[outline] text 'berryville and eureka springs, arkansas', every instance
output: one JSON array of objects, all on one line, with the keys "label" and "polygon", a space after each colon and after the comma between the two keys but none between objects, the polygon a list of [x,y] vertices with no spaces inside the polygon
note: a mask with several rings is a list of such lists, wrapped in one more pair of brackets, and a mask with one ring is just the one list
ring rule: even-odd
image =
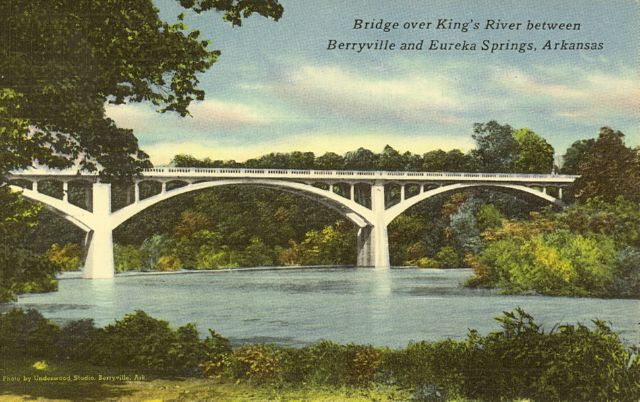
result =
[{"label": "text 'berryville and eureka springs, arkansas'", "polygon": [[[388,39],[379,39],[368,41],[347,41],[335,39],[328,39],[326,50],[350,51],[360,53],[367,51],[421,50],[430,51],[487,51],[491,53],[502,51],[516,51],[520,53],[539,50],[548,51],[604,50],[604,43],[595,40],[551,39],[545,39],[538,42],[530,41],[503,40],[487,39],[473,40],[469,38],[456,38],[456,40],[428,39],[423,38],[409,42],[398,42]],[[407,21],[403,22],[380,19],[367,20],[355,18],[352,27],[352,31],[368,31],[385,33],[397,31],[453,31],[462,35],[466,33],[475,31],[498,32],[513,32],[520,31],[557,33],[574,33],[582,29],[582,24],[577,22],[523,21],[504,21],[500,19],[490,19],[479,21],[473,19],[465,20],[456,20],[449,18],[441,18],[431,21]]]}]

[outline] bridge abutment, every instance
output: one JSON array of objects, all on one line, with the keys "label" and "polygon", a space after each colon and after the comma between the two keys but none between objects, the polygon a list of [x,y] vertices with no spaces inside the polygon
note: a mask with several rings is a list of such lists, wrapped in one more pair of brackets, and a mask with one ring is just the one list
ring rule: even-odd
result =
[{"label": "bridge abutment", "polygon": [[107,183],[93,183],[93,209],[94,219],[91,226],[91,231],[89,235],[89,246],[83,270],[83,277],[89,279],[108,279],[114,277],[115,267],[114,261],[112,229],[110,220],[111,208],[111,185]]}]

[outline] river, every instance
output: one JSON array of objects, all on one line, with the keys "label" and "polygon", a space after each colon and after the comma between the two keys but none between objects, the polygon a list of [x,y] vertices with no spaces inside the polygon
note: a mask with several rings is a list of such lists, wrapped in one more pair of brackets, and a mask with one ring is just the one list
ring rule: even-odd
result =
[{"label": "river", "polygon": [[154,317],[169,321],[174,326],[195,322],[202,334],[210,327],[231,340],[234,344],[263,342],[300,346],[324,339],[345,343],[357,343],[401,347],[412,341],[424,340],[463,339],[471,327],[484,334],[500,328],[494,317],[521,306],[548,330],[558,323],[587,323],[596,318],[608,321],[627,343],[640,344],[640,300],[629,300],[499,295],[492,291],[467,289],[460,286],[471,274],[470,270],[430,270],[407,268],[387,270],[332,268],[302,268],[297,269],[239,270],[166,274],[145,274],[118,276],[113,280],[85,280],[66,274],[59,280],[59,292],[21,296],[17,302],[3,305],[2,310],[13,307],[36,308],[49,318],[61,324],[73,319],[92,318],[101,327],[137,309],[142,309]]}]

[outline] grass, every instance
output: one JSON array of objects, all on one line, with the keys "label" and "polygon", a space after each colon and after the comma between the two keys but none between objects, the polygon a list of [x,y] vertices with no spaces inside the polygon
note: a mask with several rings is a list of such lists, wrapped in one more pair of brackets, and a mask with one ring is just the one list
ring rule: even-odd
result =
[{"label": "grass", "polygon": [[37,362],[33,359],[3,359],[0,363],[0,401],[42,400],[67,401],[86,400],[151,401],[155,400],[188,401],[198,400],[227,401],[399,401],[411,399],[411,392],[389,386],[375,386],[367,388],[339,388],[319,387],[302,385],[298,386],[258,385],[244,382],[236,383],[197,378],[159,378],[150,374],[123,369],[105,368],[77,362]]}]

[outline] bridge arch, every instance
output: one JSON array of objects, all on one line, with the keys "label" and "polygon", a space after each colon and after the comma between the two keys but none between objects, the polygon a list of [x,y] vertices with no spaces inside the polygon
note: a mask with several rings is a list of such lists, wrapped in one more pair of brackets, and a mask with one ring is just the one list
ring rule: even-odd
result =
[{"label": "bridge arch", "polygon": [[456,183],[435,188],[421,193],[405,200],[404,201],[389,208],[385,212],[385,224],[388,225],[396,218],[410,208],[420,202],[440,194],[468,188],[481,187],[489,187],[509,189],[526,193],[537,197],[555,205],[560,206],[564,205],[562,201],[550,195],[526,186],[514,184],[490,183]]},{"label": "bridge arch", "polygon": [[24,197],[30,200],[42,203],[46,208],[59,215],[83,230],[87,232],[92,230],[93,223],[93,218],[90,212],[72,204],[48,195],[26,188],[14,185],[10,185],[11,190],[20,194]]},{"label": "bridge arch", "polygon": [[227,179],[223,180],[204,181],[162,192],[129,205],[112,213],[110,218],[111,230],[115,228],[144,210],[158,203],[179,195],[210,188],[231,185],[252,185],[262,187],[273,188],[309,198],[336,211],[360,227],[364,227],[373,223],[372,211],[350,199],[343,197],[338,194],[301,183],[288,181],[267,179]]}]

